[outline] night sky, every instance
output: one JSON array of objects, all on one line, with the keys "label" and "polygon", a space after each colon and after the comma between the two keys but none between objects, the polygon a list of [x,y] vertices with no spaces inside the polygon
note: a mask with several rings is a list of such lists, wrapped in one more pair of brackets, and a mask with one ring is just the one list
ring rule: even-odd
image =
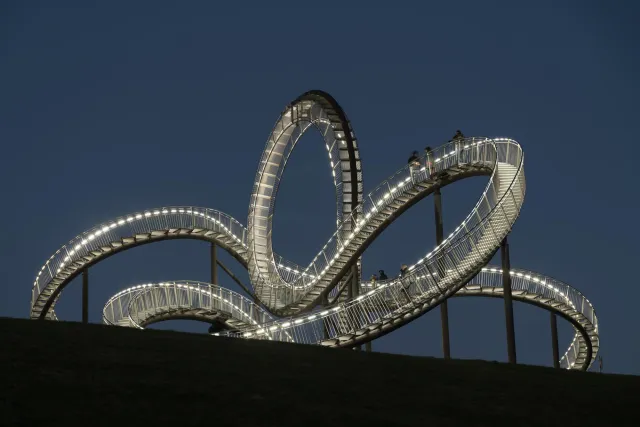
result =
[{"label": "night sky", "polygon": [[[55,8],[48,2],[3,2],[0,6],[0,139],[2,146],[0,222],[4,229],[0,251],[0,316],[28,317],[31,287],[38,269],[60,246],[96,224],[140,210],[178,204],[217,208],[246,224],[249,198],[257,164],[271,128],[286,104],[307,90],[320,89],[331,93],[347,112],[359,141],[366,193],[404,164],[412,151],[442,145],[460,128],[468,136],[506,136],[518,140],[524,148],[527,194],[522,212],[509,238],[512,266],[546,274],[579,288],[595,306],[599,318],[604,371],[640,374],[638,208],[640,176],[636,170],[640,151],[634,137],[639,114],[639,34],[635,20],[640,11],[635,2],[521,2],[429,2],[429,6],[361,7],[315,2],[313,9],[270,3],[262,8],[226,9],[212,2],[102,2],[100,6],[60,1]],[[304,135],[288,165],[279,193],[274,229],[275,250],[295,262],[307,265],[335,229],[335,197],[325,149],[318,133]],[[208,243],[179,240],[144,246],[111,258],[90,269],[90,321],[101,322],[101,309],[109,296],[130,285],[177,279],[209,280]],[[455,299],[449,303],[453,357],[504,361],[507,357],[502,299]],[[435,246],[433,200],[427,197],[387,229],[363,256],[366,277],[381,268],[395,275],[401,263],[413,263]],[[518,360],[523,363],[552,365],[548,312],[515,303]],[[373,343],[375,351],[441,356],[439,309]],[[477,201],[488,178],[479,176],[443,189],[445,236],[454,229]],[[80,278],[64,291],[56,311],[61,320],[80,320]],[[156,327],[203,332],[206,324],[174,321]],[[247,273],[226,253],[220,258],[247,283]],[[559,321],[562,354],[572,334],[569,324]],[[235,284],[221,272],[221,284],[236,290]]]}]

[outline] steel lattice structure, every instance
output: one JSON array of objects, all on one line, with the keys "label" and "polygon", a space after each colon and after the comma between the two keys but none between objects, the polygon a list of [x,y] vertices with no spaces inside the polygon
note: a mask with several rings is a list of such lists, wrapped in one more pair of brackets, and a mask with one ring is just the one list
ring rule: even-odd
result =
[{"label": "steel lattice structure", "polygon": [[[450,297],[486,296],[503,297],[504,270],[487,265],[516,222],[525,197],[524,156],[519,143],[507,138],[474,137],[454,141],[434,149],[428,158],[419,158],[419,166],[405,165],[367,194],[363,193],[362,168],[357,140],[347,116],[335,100],[325,92],[311,90],[294,100],[281,114],[268,139],[258,167],[250,201],[247,227],[221,211],[191,206],[161,207],[118,217],[82,233],[54,253],[39,271],[32,290],[31,318],[57,320],[54,309],[63,289],[77,276],[92,265],[116,253],[145,244],[170,239],[196,239],[209,241],[225,249],[248,270],[253,289],[252,300],[215,284],[192,281],[178,281],[139,285],[122,291],[110,299],[103,310],[103,321],[109,324],[141,328],[161,320],[185,318],[216,322],[228,329],[215,335],[317,344],[334,347],[351,347],[370,341],[404,325],[432,309]],[[303,134],[312,127],[322,133],[336,190],[337,229],[307,266],[298,266],[273,252],[272,225],[278,188],[290,155]],[[382,231],[416,203],[441,188],[465,178],[485,174],[490,179],[474,208],[449,236],[410,266],[406,275],[377,283],[360,282],[360,295],[343,291],[360,279],[360,256]],[[592,305],[579,291],[557,280],[524,270],[509,270],[513,299],[542,307],[570,321],[576,334],[559,363],[565,368],[586,370],[593,363],[599,348],[598,321]]]}]

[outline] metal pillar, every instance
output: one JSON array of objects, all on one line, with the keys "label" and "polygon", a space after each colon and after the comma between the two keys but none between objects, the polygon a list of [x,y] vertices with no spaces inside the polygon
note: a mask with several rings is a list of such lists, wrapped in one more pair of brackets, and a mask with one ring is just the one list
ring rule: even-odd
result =
[{"label": "metal pillar", "polygon": [[239,278],[236,277],[231,270],[226,267],[223,263],[218,260],[217,261],[217,265],[218,265],[228,274],[230,278],[236,282],[246,293],[247,295],[253,299],[256,304],[260,304],[258,300],[248,287],[242,283]]},{"label": "metal pillar", "polygon": [[[350,288],[351,292],[350,299],[357,297],[359,295],[360,291],[359,271],[358,267],[357,262],[352,265],[351,280],[351,284]],[[357,351],[361,351],[362,349],[361,345],[358,345],[353,348]]]},{"label": "metal pillar", "polygon": [[[366,343],[365,344],[365,351],[367,352],[371,352],[372,350],[372,342],[370,341]],[[361,264],[359,261],[356,266],[355,272],[358,273],[360,270],[361,272]],[[361,281],[358,281],[358,294],[360,294],[361,288]]]},{"label": "metal pillar", "polygon": [[552,344],[553,360],[553,364],[554,368],[560,368],[559,361],[558,335],[557,328],[557,319],[556,314],[552,312],[550,315],[551,325]]},{"label": "metal pillar", "polygon": [[[448,310],[448,301],[446,300],[440,304],[440,309],[442,329],[442,337],[443,357],[446,359],[450,359],[450,344],[449,333]],[[443,242],[443,231],[442,210],[441,193],[440,188],[436,188],[434,195],[434,208],[435,214],[436,236],[436,244],[439,245]],[[443,274],[440,269],[439,270],[439,274]]]},{"label": "metal pillar", "polygon": [[[328,339],[329,337],[329,331],[327,322],[327,318],[326,317],[323,321],[323,331],[324,339]],[[322,293],[322,301],[321,303],[323,307],[329,306],[328,305],[328,297],[326,293]]]},{"label": "metal pillar", "polygon": [[503,285],[503,293],[505,306],[506,328],[507,336],[508,358],[509,363],[517,363],[516,358],[515,336],[511,285],[510,266],[509,247],[507,237],[505,237],[501,244],[501,249]]},{"label": "metal pillar", "polygon": [[218,276],[217,263],[218,265],[217,256],[217,246],[215,242],[211,242],[211,282],[212,284],[219,285],[218,280]]},{"label": "metal pillar", "polygon": [[88,324],[88,269],[84,269],[82,275],[82,324]]},{"label": "metal pillar", "polygon": [[331,301],[328,300],[328,292],[323,291],[323,297],[327,301],[322,303],[323,306],[327,306],[335,304],[339,299],[345,290],[347,290],[347,299],[351,295],[352,283],[351,279],[352,273],[350,272],[344,280],[344,283],[339,287],[338,291]]}]

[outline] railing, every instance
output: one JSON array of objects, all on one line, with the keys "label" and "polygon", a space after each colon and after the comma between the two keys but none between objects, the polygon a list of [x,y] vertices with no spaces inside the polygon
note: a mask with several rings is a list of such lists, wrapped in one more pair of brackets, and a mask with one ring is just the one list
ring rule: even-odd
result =
[{"label": "railing", "polygon": [[[593,306],[579,291],[567,284],[547,276],[526,270],[518,269],[510,269],[512,291],[525,291],[529,295],[536,295],[551,301],[540,303],[554,310],[558,302],[568,305],[575,313],[584,317],[588,322],[586,326],[588,332],[592,332],[589,337],[593,351],[591,360],[584,362],[589,366],[595,359],[599,347],[598,328],[598,321]],[[502,289],[502,269],[494,266],[486,266],[462,288],[454,296],[463,296],[467,294],[475,294],[473,286],[483,288]],[[559,362],[561,367],[568,369],[576,368],[575,364],[579,354],[585,350],[581,345],[582,336],[577,330],[571,343]],[[372,282],[371,281],[361,282],[363,291],[380,288],[396,282],[399,278],[394,278],[389,280]],[[389,298],[392,302],[399,299],[390,294]],[[528,302],[538,302],[529,298],[523,298]],[[518,295],[514,295],[514,299],[519,299]]]},{"label": "railing", "polygon": [[[73,272],[80,268],[76,263],[83,265],[86,261],[85,256],[93,257],[92,251],[102,252],[102,247],[112,248],[111,243],[116,242],[141,234],[146,234],[158,230],[178,229],[182,228],[189,229],[199,228],[209,230],[229,236],[232,242],[231,250],[246,250],[246,229],[235,219],[217,210],[190,206],[180,206],[178,207],[166,207],[136,212],[99,225],[79,235],[56,251],[46,262],[39,271],[33,285],[32,294],[32,317],[37,316],[42,308],[35,303],[48,299],[49,295],[43,295],[43,291],[47,288],[51,291],[65,283],[65,279]],[[50,283],[55,279],[59,279],[61,284],[54,284]]]},{"label": "railing", "polygon": [[[599,347],[598,328],[598,320],[592,305],[579,291],[567,284],[553,278],[537,273],[520,269],[510,269],[512,292],[525,291],[530,295],[537,295],[544,299],[548,299],[552,301],[540,303],[553,308],[557,307],[556,303],[562,303],[570,307],[576,315],[582,316],[588,322],[583,325],[589,336],[590,344],[593,349],[591,360],[584,361],[588,367],[594,361]],[[502,288],[502,268],[487,265],[479,274],[469,281],[467,286],[478,285],[482,287]],[[580,343],[582,336],[576,328],[576,333],[569,347],[560,360],[560,366],[569,369],[574,368],[578,355],[584,350]],[[458,293],[464,293],[466,288],[462,288]],[[570,316],[576,321],[576,317]]]},{"label": "railing", "polygon": [[[246,230],[239,222],[222,212],[211,209],[192,207],[172,207],[145,211],[125,216],[93,228],[77,237],[57,251],[42,268],[34,284],[33,301],[37,301],[45,285],[58,275],[63,279],[67,274],[62,270],[77,261],[94,250],[138,233],[147,233],[152,230],[165,230],[171,228],[204,228],[227,234],[232,237],[240,247],[246,248]],[[350,239],[343,241],[340,236],[342,232],[343,223],[321,252],[305,270],[278,257],[272,261],[284,266],[282,276],[293,283],[294,292],[288,292],[290,302],[298,300],[308,291],[309,286],[317,284],[320,278],[315,272],[325,274],[329,266],[333,265]],[[428,179],[426,168],[416,171],[408,166],[403,168],[383,183],[365,198],[360,210],[361,219],[354,231],[358,232],[367,222],[370,216],[386,207],[385,202],[392,199],[391,194],[395,195],[412,186],[414,181]],[[460,149],[464,152],[460,155],[455,155],[449,149],[456,146],[452,143],[434,150],[435,173],[445,169],[459,162],[479,163],[491,162],[490,140],[474,138],[466,141]],[[304,289],[296,288],[296,283],[305,283]],[[38,314],[40,307],[34,307],[34,314]]]},{"label": "railing", "polygon": [[[456,292],[475,275],[494,274],[492,269],[480,271],[495,252],[518,216],[526,191],[522,152],[517,142],[507,139],[469,138],[450,142],[420,157],[415,163],[404,166],[363,198],[360,161],[355,139],[345,160],[343,145],[350,126],[329,118],[326,101],[300,98],[295,108],[289,107],[275,125],[260,162],[249,209],[249,229],[221,211],[195,207],[167,207],[134,213],[100,225],[76,237],[50,257],[38,273],[33,287],[31,317],[38,317],[50,305],[46,318],[57,319],[53,310],[61,289],[79,272],[99,259],[124,248],[168,237],[190,236],[217,241],[237,258],[246,263],[256,295],[271,309],[287,308],[289,313],[308,306],[316,296],[339,279],[344,281],[344,268],[355,261],[372,236],[392,221],[391,214],[403,204],[418,200],[442,173],[488,172],[493,171],[481,198],[461,224],[434,249],[409,267],[406,276],[374,284],[363,282],[363,294],[329,308],[325,307],[309,314],[276,321],[249,299],[224,288],[198,282],[172,282],[142,285],[123,291],[109,300],[103,312],[105,322],[140,327],[151,318],[176,308],[209,310],[212,316],[217,312],[231,313],[233,321],[246,322],[241,333],[234,332],[227,335],[322,344],[332,346],[349,346],[396,327],[427,311]],[[277,255],[272,248],[272,219],[277,191],[289,157],[298,140],[312,124],[320,129],[325,141],[337,195],[337,229],[308,266],[303,268]],[[514,290],[520,289],[559,300],[585,321],[591,347],[598,348],[597,319],[590,303],[578,291],[553,279],[514,270]],[[577,334],[561,361],[570,368],[580,363],[585,343],[581,335]],[[344,215],[343,182],[356,186],[349,190],[360,204],[351,215]],[[351,174],[345,178],[345,161],[357,176],[354,183]],[[282,161],[272,161],[270,151],[275,151]],[[214,232],[213,236],[198,234],[203,230]]]},{"label": "railing", "polygon": [[[328,117],[327,113],[338,114],[328,103],[309,98],[299,100],[284,111],[274,126],[261,157],[252,194],[249,213],[248,228],[257,233],[248,243],[253,247],[257,243],[266,253],[251,252],[249,259],[250,265],[255,266],[262,264],[256,277],[256,268],[250,268],[250,276],[256,290],[256,294],[268,305],[278,305],[279,296],[274,300],[271,295],[266,295],[263,291],[264,280],[268,282],[270,288],[278,288],[295,300],[291,288],[303,289],[318,273],[308,270],[294,280],[295,284],[290,284],[291,276],[289,271],[278,266],[283,263],[278,260],[274,263],[274,256],[270,236],[272,228],[271,214],[274,212],[275,198],[287,161],[299,138],[312,124],[318,128],[323,137],[328,154],[337,198],[337,224],[343,223],[343,204],[347,203],[342,198],[344,190],[342,186],[344,179],[340,174],[343,170],[342,165],[350,159],[343,158],[346,133],[352,133],[350,126],[345,129],[333,125]],[[354,153],[349,154],[356,163],[357,181],[352,183],[351,194],[359,200],[362,192],[362,175],[357,147],[354,140]],[[272,159],[274,151],[278,159]],[[268,271],[268,279],[264,278]]]},{"label": "railing", "polygon": [[[425,155],[419,158],[420,167],[416,168],[410,165],[403,167],[366,196],[356,213],[339,225],[338,229],[311,262],[309,266],[303,270],[303,275],[293,282],[285,283],[281,278],[283,274],[279,269],[269,268],[269,274],[263,275],[258,265],[260,261],[249,256],[249,269],[256,292],[263,301],[278,301],[280,306],[297,302],[315,285],[322,287],[321,282],[333,278],[327,272],[339,259],[345,247],[349,245],[358,232],[370,224],[371,219],[386,208],[397,196],[414,187],[417,183],[426,181],[436,174],[461,164],[494,167],[497,155],[501,155],[510,164],[520,164],[521,151],[516,142],[509,140],[492,140],[485,138],[470,138],[463,141],[450,143],[432,150],[433,169],[429,171],[425,165]],[[481,221],[498,202],[495,198],[497,185],[491,181],[483,196],[488,203],[484,206],[482,198],[463,225],[468,229],[472,228],[474,223]],[[356,228],[344,239],[346,224],[353,224],[358,217]],[[464,235],[464,230],[458,228],[450,238]]]},{"label": "railing", "polygon": [[[419,166],[404,167],[370,193],[360,207],[360,218],[347,242],[340,239],[340,228],[331,239],[339,244],[333,247],[338,253],[346,248],[352,239],[398,196],[419,183],[448,168],[468,164],[505,169],[502,173],[494,173],[482,196],[470,214],[438,247],[410,267],[407,276],[373,284],[366,282],[362,283],[363,294],[354,299],[330,308],[323,308],[309,315],[275,321],[263,310],[243,296],[223,288],[197,282],[170,282],[154,285],[142,285],[123,291],[109,300],[103,312],[105,322],[140,327],[149,318],[175,308],[203,308],[213,311],[231,312],[233,320],[248,321],[241,334],[234,332],[228,335],[299,342],[319,342],[329,345],[341,345],[375,329],[381,330],[428,309],[456,291],[469,273],[480,268],[506,235],[517,216],[524,197],[525,183],[522,168],[522,154],[518,145],[510,140],[471,139],[455,145],[455,149],[447,153],[447,148],[440,147],[443,157],[433,156],[434,170],[423,165],[424,155]],[[126,216],[83,233],[63,248],[70,251],[57,267],[57,272],[92,250],[116,241],[111,233],[121,233],[128,236],[173,228],[204,228],[224,233],[238,243],[239,247],[246,248],[246,231],[238,221],[218,211],[192,207],[173,207],[146,211]],[[593,307],[583,295],[566,284],[534,273],[512,270],[513,290],[522,290],[565,303],[589,321],[591,346],[595,348],[590,365],[598,349],[597,320]],[[318,282],[318,277],[274,254],[276,268],[289,274],[283,278],[290,282],[308,279]],[[580,355],[584,355],[584,340],[577,333],[561,361],[563,367],[574,368]],[[478,280],[486,286],[499,287],[501,283],[499,269],[486,268],[468,283]],[[56,268],[55,262],[48,262],[46,268]],[[320,253],[324,256],[332,254],[325,249]],[[76,242],[82,246],[78,249],[72,245]],[[321,273],[327,275],[325,266]]]},{"label": "railing", "polygon": [[[338,345],[354,342],[362,335],[379,333],[381,329],[392,327],[391,323],[401,323],[431,308],[456,291],[488,261],[510,230],[518,215],[524,197],[525,185],[522,168],[523,158],[519,145],[513,141],[505,139],[492,140],[472,138],[465,140],[463,145],[448,144],[435,151],[435,173],[466,161],[470,163],[493,167],[494,172],[482,196],[470,214],[456,230],[435,249],[409,268],[409,274],[401,280],[389,282],[352,300],[328,309],[323,309],[311,314],[274,322],[254,330],[248,330],[242,336],[261,336],[260,331],[273,333],[274,340],[279,338],[282,331],[298,342]],[[411,171],[407,166],[403,173],[397,173],[371,193],[362,206],[362,219],[354,231],[356,233],[365,225],[397,195],[413,187]],[[326,272],[341,250],[351,242],[341,242],[338,231],[311,264],[317,271],[320,266],[318,277],[312,280],[317,282]],[[453,147],[468,152],[460,155]],[[496,173],[498,167],[503,169],[502,174]],[[427,173],[424,169],[416,173]],[[319,262],[320,254],[324,260]]]},{"label": "railing", "polygon": [[[494,173],[478,204],[464,222],[437,248],[411,267],[409,277],[426,277],[415,281],[415,286],[402,290],[403,294],[410,293],[412,301],[446,296],[468,271],[479,268],[487,256],[493,252],[516,219],[523,196],[524,186],[523,174],[518,169],[513,175],[514,182],[501,190],[498,175]],[[236,221],[218,211],[189,207],[152,210],[125,217],[93,229],[75,239],[56,253],[45,267],[61,272],[65,262],[70,263],[90,250],[120,239],[120,235],[114,232],[127,228],[125,235],[129,236],[155,229],[165,229],[174,227],[215,229],[231,235],[243,247],[244,228]],[[449,144],[434,151],[435,173],[466,161],[495,167],[496,155],[511,163],[521,163],[521,152],[518,145],[509,140],[474,139],[466,140],[464,146]],[[426,167],[416,171],[407,166],[395,174],[370,193],[361,206],[361,219],[352,233],[357,233],[374,218],[398,195],[413,187],[415,182],[428,179]],[[336,319],[327,319],[327,329],[333,330],[334,335],[348,334],[357,324],[344,324],[344,318],[363,318],[360,305],[361,300],[385,314],[380,319],[393,313],[392,307],[380,300],[380,295],[372,295],[371,291],[355,300],[344,303],[339,310],[346,310],[338,316],[335,308]],[[325,262],[318,262],[319,256],[310,265],[326,275],[329,266],[336,262],[339,254],[354,236],[349,236],[348,241],[341,241],[339,229],[321,252]],[[297,281],[310,280],[313,285],[319,281],[318,276],[310,275],[307,268]],[[400,289],[395,285],[390,285],[385,292],[400,301]],[[74,244],[79,245],[75,253],[69,253],[67,261],[61,254],[74,250]],[[461,155],[455,150],[447,151],[454,146],[465,152]],[[437,277],[437,272],[447,272],[441,277]],[[288,339],[288,334],[281,334],[283,339]],[[514,185],[520,190],[514,193]],[[417,174],[425,174],[421,179]]]},{"label": "railing", "polygon": [[[54,253],[41,268],[33,284],[31,308],[31,317],[37,317],[46,301],[57,287],[64,286],[73,272],[81,268],[86,261],[85,256],[94,257],[93,251],[101,252],[103,247],[114,248],[110,245],[115,242],[121,243],[125,239],[129,239],[138,235],[173,229],[205,229],[228,237],[231,243],[226,245],[228,250],[234,252],[237,258],[245,259],[247,234],[244,226],[232,217],[222,212],[212,209],[190,206],[174,206],[141,211],[122,216],[94,227],[77,236]],[[302,268],[294,263],[286,261],[275,255],[290,268],[290,280],[295,280]],[[46,318],[52,319],[56,318],[52,305]],[[61,283],[53,284],[53,279],[58,279]],[[48,288],[48,295],[42,292]]]},{"label": "railing", "polygon": [[103,309],[103,323],[114,325],[126,324],[133,327],[142,328],[148,319],[179,308],[188,309],[203,309],[211,313],[215,312],[229,314],[232,318],[249,326],[262,324],[274,320],[267,312],[247,298],[240,294],[223,287],[195,281],[172,281],[155,284],[145,284],[126,289],[113,296],[107,303]]}]

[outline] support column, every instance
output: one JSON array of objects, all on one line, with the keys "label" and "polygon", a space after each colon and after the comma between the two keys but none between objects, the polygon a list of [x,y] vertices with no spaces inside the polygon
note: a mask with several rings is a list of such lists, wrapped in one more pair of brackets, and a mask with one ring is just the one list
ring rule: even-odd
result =
[{"label": "support column", "polygon": [[[369,342],[365,343],[365,351],[367,352],[371,352],[372,350],[372,343],[371,341],[367,341]],[[360,260],[357,264],[359,270],[362,271],[361,257]],[[360,293],[361,289],[361,281],[359,281],[358,284],[358,293]],[[362,278],[361,276],[360,279]]]},{"label": "support column", "polygon": [[[440,304],[440,309],[442,329],[442,339],[443,357],[446,359],[450,359],[450,344],[449,333],[448,310],[448,301],[446,300]],[[443,242],[443,228],[442,211],[441,192],[440,188],[436,188],[434,195],[435,225],[436,225],[436,244],[439,245]],[[439,268],[439,273],[440,275],[444,273]]]},{"label": "support column", "polygon": [[505,308],[506,327],[507,337],[508,359],[509,363],[517,363],[516,358],[515,336],[513,311],[510,268],[509,246],[508,244],[507,237],[505,237],[501,244],[501,249],[503,285],[503,292]]},{"label": "support column", "polygon": [[[357,297],[360,293],[360,280],[358,267],[357,262],[353,264],[352,268],[351,287],[350,285],[351,292],[350,299]],[[361,351],[362,349],[361,345],[358,345],[353,348],[357,351]]]},{"label": "support column", "polygon": [[255,296],[247,286],[242,283],[239,278],[236,277],[231,270],[226,267],[223,263],[218,260],[217,259],[217,264],[227,273],[229,277],[237,283],[245,292],[249,297],[253,299],[254,303],[259,304],[259,302]]},{"label": "support column", "polygon": [[211,283],[217,285],[219,285],[218,281],[217,260],[217,246],[215,242],[211,242]]},{"label": "support column", "polygon": [[82,324],[88,324],[88,268],[83,270],[82,275]]},{"label": "support column", "polygon": [[560,368],[559,361],[558,335],[557,328],[557,318],[556,314],[552,312],[550,315],[551,325],[552,344],[553,360],[553,364],[554,368]]},{"label": "support column", "polygon": [[[326,317],[323,321],[323,332],[324,338],[325,340],[329,338],[329,331],[327,323],[327,319]],[[321,303],[323,307],[327,307],[328,305],[328,297],[326,293],[322,293],[322,301]]]}]

